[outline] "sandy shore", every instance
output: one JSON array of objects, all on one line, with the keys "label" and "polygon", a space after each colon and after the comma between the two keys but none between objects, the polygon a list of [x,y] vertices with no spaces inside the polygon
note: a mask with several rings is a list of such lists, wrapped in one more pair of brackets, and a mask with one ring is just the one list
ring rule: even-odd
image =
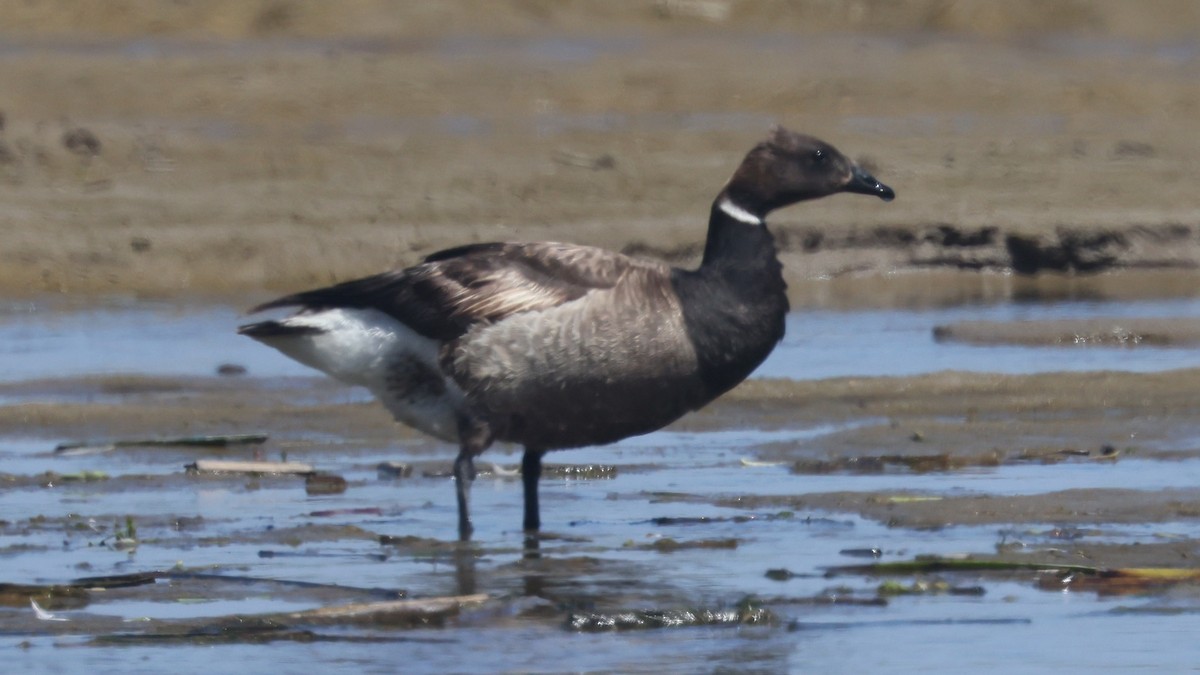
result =
[{"label": "sandy shore", "polygon": [[[186,5],[149,1],[108,3],[104,12],[79,11],[73,3],[0,3],[6,17],[0,167],[6,207],[0,215],[0,293],[260,294],[324,283],[407,263],[448,244],[494,239],[554,239],[593,244],[689,262],[697,253],[710,200],[746,150],[776,121],[817,134],[870,165],[900,196],[891,204],[844,196],[783,211],[773,219],[798,302],[894,305],[927,296],[1007,297],[1018,291],[1006,274],[1045,271],[1071,285],[1076,273],[1151,268],[1146,294],[1192,294],[1200,255],[1200,207],[1189,184],[1200,150],[1200,86],[1195,79],[1194,4],[1178,0],[1137,8],[1114,1],[1047,6],[1029,1],[1000,12],[990,2],[824,3],[663,1],[650,3],[526,2],[417,4],[234,1]],[[901,291],[886,290],[899,271]]]}]

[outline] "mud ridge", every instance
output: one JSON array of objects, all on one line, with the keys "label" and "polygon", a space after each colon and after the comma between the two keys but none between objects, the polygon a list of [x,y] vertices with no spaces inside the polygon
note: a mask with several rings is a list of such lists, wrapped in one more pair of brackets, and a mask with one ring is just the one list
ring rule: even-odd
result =
[{"label": "mud ridge", "polygon": [[[1110,270],[1172,268],[1193,269],[1200,266],[1200,241],[1193,226],[1177,223],[1154,225],[1133,225],[1123,228],[1090,229],[1060,226],[1045,232],[1024,231],[1018,226],[993,225],[970,227],[940,223],[914,226],[886,225],[840,231],[809,227],[784,226],[775,229],[781,250],[813,255],[839,251],[860,260],[854,271],[888,272],[906,268],[1011,271],[1025,276],[1048,272],[1095,273]],[[629,252],[654,254],[671,260],[685,258],[692,252],[689,248],[658,250],[643,246]],[[871,251],[887,254],[887,267],[872,263]]]}]

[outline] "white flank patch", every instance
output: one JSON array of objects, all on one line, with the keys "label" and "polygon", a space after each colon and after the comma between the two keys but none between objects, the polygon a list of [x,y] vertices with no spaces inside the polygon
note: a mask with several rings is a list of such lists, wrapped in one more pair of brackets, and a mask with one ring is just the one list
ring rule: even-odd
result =
[{"label": "white flank patch", "polygon": [[341,381],[370,389],[399,421],[443,440],[457,441],[456,411],[462,402],[462,392],[450,379],[445,381],[445,392],[438,396],[398,398],[392,394],[396,382],[389,382],[389,376],[395,374],[395,363],[417,362],[433,373],[441,373],[438,363],[438,342],[417,333],[404,324],[378,310],[339,308],[299,314],[280,320],[285,326],[318,328],[318,334],[269,337],[263,341],[298,362],[321,371]]},{"label": "white flank patch", "polygon": [[437,345],[431,340],[420,336],[403,324],[384,313],[373,309],[331,309],[299,314],[280,320],[284,326],[314,328],[321,332],[317,334],[273,337],[263,340],[291,358],[345,382],[372,388],[381,383],[388,360],[396,353],[413,354],[423,361],[436,364]]},{"label": "white flank patch", "polygon": [[751,225],[763,225],[763,220],[757,216],[733,202],[728,196],[724,196],[718,204],[718,208],[731,217],[743,223]]}]

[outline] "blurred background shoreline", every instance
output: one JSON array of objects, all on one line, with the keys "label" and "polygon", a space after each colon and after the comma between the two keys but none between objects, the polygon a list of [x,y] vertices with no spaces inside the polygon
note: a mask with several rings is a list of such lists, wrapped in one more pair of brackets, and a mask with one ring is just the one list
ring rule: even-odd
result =
[{"label": "blurred background shoreline", "polygon": [[1161,297],[1190,296],[1200,280],[1200,205],[1190,184],[1200,149],[1200,10],[1191,2],[921,2],[738,1],[421,3],[265,1],[143,2],[0,2],[6,25],[0,33],[0,191],[0,294],[9,295],[254,296],[344,279],[415,261],[439,248],[470,241],[551,239],[598,245],[690,264],[700,250],[710,201],[744,153],[776,122],[821,136],[872,167],[900,196],[893,205],[840,198],[797,206],[772,217],[796,304],[878,306],[1005,300],[1025,294]]}]

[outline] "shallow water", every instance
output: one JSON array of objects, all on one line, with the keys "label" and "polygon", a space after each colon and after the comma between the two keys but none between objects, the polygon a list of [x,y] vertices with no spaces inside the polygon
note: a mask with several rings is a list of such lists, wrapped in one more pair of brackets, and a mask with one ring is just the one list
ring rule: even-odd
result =
[{"label": "shallow water", "polygon": [[757,375],[795,379],[818,379],[849,376],[906,376],[948,370],[1018,374],[1046,372],[1104,370],[1148,372],[1200,366],[1200,350],[1176,347],[1143,348],[1050,346],[1038,347],[994,345],[984,346],[936,342],[932,337],[933,327],[959,321],[995,321],[1002,322],[1102,318],[1200,318],[1200,301],[1192,299],[1137,302],[1067,302],[983,305],[920,310],[804,311],[790,315],[785,340],[759,370]]},{"label": "shallow water", "polygon": [[[1033,589],[1029,582],[963,577],[955,583],[983,585],[983,595],[922,595],[893,597],[886,607],[808,604],[795,601],[827,593],[872,598],[880,579],[822,574],[830,566],[862,562],[843,551],[878,548],[885,562],[927,554],[989,553],[1010,537],[1009,528],[992,526],[910,531],[842,513],[759,511],[716,505],[720,497],[790,495],[836,491],[1024,495],[1073,487],[1153,489],[1195,486],[1200,480],[1200,460],[1093,462],[1007,466],[932,473],[798,475],[785,466],[755,464],[756,449],[770,442],[819,439],[846,426],[829,424],[776,430],[663,431],[602,448],[554,453],[549,464],[613,463],[618,471],[611,479],[545,479],[541,494],[547,538],[538,551],[546,562],[579,565],[545,575],[522,565],[521,482],[489,471],[493,462],[511,470],[520,456],[498,448],[483,456],[473,494],[476,533],[469,565],[452,555],[453,482],[443,473],[455,451],[423,441],[413,447],[314,442],[296,457],[350,482],[344,494],[309,496],[302,478],[187,478],[181,468],[204,450],[121,449],[95,454],[56,455],[51,440],[0,435],[2,471],[20,476],[104,471],[109,479],[0,488],[0,512],[7,524],[0,542],[0,583],[61,583],[78,577],[177,568],[269,581],[407,590],[412,598],[484,591],[499,600],[436,630],[398,630],[380,626],[321,628],[322,641],[210,646],[198,643],[93,645],[87,626],[114,620],[108,635],[139,631],[163,621],[294,611],[330,604],[330,597],[291,586],[210,587],[186,579],[93,594],[85,607],[53,609],[65,622],[36,622],[28,605],[0,606],[0,644],[15,671],[127,670],[130,663],[171,664],[172,672],[211,672],[213,656],[242,670],[394,672],[400,663],[429,672],[564,671],[811,671],[1044,672],[1192,668],[1200,593],[1184,588],[1173,593],[1110,597]],[[802,312],[790,317],[788,337],[758,374],[773,377],[901,376],[950,369],[1017,373],[1098,369],[1145,371],[1200,365],[1200,350],[1141,347],[1135,349],[966,346],[933,342],[935,324],[972,319],[1001,320],[1103,316],[1199,316],[1200,301],[985,306],[919,311]],[[6,382],[110,373],[209,376],[220,363],[241,363],[252,378],[305,377],[309,371],[232,332],[239,318],[232,308],[115,301],[83,310],[36,303],[0,307],[0,377]],[[526,610],[539,601],[561,616],[562,608],[729,608],[748,596],[760,597],[782,620],[775,626],[707,627],[590,634],[573,632]],[[1200,535],[1193,521],[1091,527],[1082,536],[1102,542],[1143,543]],[[132,551],[114,549],[111,532],[135,514],[140,545]],[[667,553],[651,546],[667,538],[682,542],[737,540],[734,548],[685,548]],[[423,466],[410,478],[381,479],[374,467],[388,459]],[[423,537],[417,548],[379,544],[378,535]],[[784,583],[766,578],[767,569],[790,569],[797,575]],[[717,519],[695,524],[656,525],[659,518]],[[1024,528],[1031,543],[1043,539],[1036,528]],[[79,400],[63,390],[50,399]]]},{"label": "shallow water", "polygon": [[[1110,370],[1148,372],[1200,366],[1200,350],[1181,347],[1036,347],[939,343],[932,338],[933,327],[958,321],[1026,321],[1079,318],[1200,318],[1200,298],[1136,302],[1061,302],[1038,304],[1000,304],[917,310],[806,310],[789,315],[785,339],[754,375],[795,379],[820,379],[851,376],[907,376],[946,370],[1019,374],[1064,371]],[[308,376],[313,371],[235,333],[237,324],[249,321],[235,307],[116,301],[88,308],[63,308],[51,300],[0,304],[0,382],[111,373],[134,373],[150,375],[211,375],[222,362],[243,365],[256,377]]]}]

